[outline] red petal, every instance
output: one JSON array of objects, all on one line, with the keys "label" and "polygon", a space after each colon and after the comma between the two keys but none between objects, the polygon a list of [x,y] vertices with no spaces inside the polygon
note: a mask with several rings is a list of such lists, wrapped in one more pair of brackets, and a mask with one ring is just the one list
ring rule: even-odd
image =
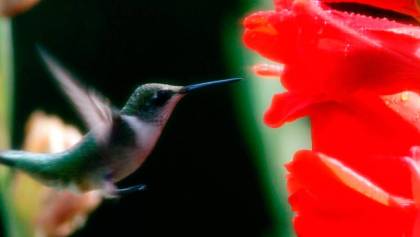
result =
[{"label": "red petal", "polygon": [[419,206],[420,208],[420,166],[417,161],[413,160],[414,159],[407,158],[406,160],[410,167],[412,172],[412,182],[413,198],[418,208]]},{"label": "red petal", "polygon": [[284,65],[274,64],[270,64],[262,63],[264,64],[260,64],[254,65],[252,69],[256,75],[263,77],[272,77],[279,78],[282,74],[284,70]]},{"label": "red petal", "polygon": [[[312,139],[313,149],[335,157],[339,157],[341,161],[364,173],[371,179],[387,190],[400,196],[411,197],[411,181],[410,172],[405,162],[401,162],[404,156],[410,155],[408,151],[420,141],[419,124],[413,121],[408,121],[402,114],[396,113],[396,109],[402,113],[405,111],[402,107],[410,104],[400,103],[401,109],[396,108],[392,109],[384,100],[370,93],[361,91],[347,100],[340,103],[336,103],[324,104],[317,107],[317,110],[311,113],[312,131]],[[411,110],[411,116],[420,112],[420,108],[415,110]],[[380,164],[381,169],[376,168]],[[400,179],[394,179],[395,175]],[[383,175],[384,173],[393,175]]]},{"label": "red petal", "polygon": [[296,154],[294,160],[287,166],[290,173],[288,184],[291,195],[289,200],[293,208],[297,213],[295,221],[295,227],[299,236],[406,236],[410,236],[416,214],[412,201],[406,200],[400,204],[408,204],[408,206],[396,206],[391,204],[390,199],[399,200],[399,198],[388,193],[356,172],[330,157],[308,151],[301,151]]},{"label": "red petal", "polygon": [[[284,62],[296,50],[292,48],[297,46],[294,36],[295,34],[290,34],[290,37],[281,37],[282,35],[287,34],[292,30],[297,31],[296,22],[293,22],[292,18],[288,18],[287,14],[292,12],[286,11],[284,17],[273,11],[270,12],[257,12],[245,18],[244,22],[245,30],[243,38],[245,45],[256,50],[261,54],[268,58],[272,59],[278,62]],[[289,48],[288,49],[284,47],[286,44]]]},{"label": "red petal", "polygon": [[396,114],[401,118],[408,124],[409,124],[419,132],[420,132],[420,94],[416,92],[410,91],[405,91],[391,95],[381,96],[386,105]]},{"label": "red petal", "polygon": [[322,102],[322,100],[317,98],[309,97],[304,97],[295,93],[287,92],[285,93],[277,94],[273,97],[271,105],[264,115],[264,122],[269,126],[274,127],[278,127],[282,125],[286,122],[289,122],[306,115],[313,109],[313,107]]},{"label": "red petal", "polygon": [[420,16],[418,9],[417,2],[416,0],[322,0],[322,2],[332,3],[335,2],[344,2],[357,3],[364,4],[384,9],[389,10],[391,10],[416,17]]}]

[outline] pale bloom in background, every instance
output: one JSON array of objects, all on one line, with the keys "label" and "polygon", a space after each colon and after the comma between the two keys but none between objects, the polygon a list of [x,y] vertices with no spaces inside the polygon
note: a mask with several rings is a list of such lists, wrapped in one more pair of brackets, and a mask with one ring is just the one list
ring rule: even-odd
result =
[{"label": "pale bloom in background", "polygon": [[0,16],[10,16],[8,17],[14,16],[25,11],[29,9],[39,2],[39,0],[0,0]]},{"label": "pale bloom in background", "polygon": [[[59,191],[42,185],[23,173],[17,172],[14,178],[12,186],[12,194],[14,202],[19,217],[32,228],[33,236],[46,237],[62,237],[67,236],[83,225],[88,214],[96,208],[100,203],[102,199],[100,193],[96,191],[92,191],[84,194],[78,194],[65,191]],[[58,118],[54,116],[48,116],[41,112],[35,112],[29,119],[26,129],[26,136],[23,149],[34,152],[60,152],[70,147],[79,141],[82,137],[81,133],[73,127],[65,124]]]}]

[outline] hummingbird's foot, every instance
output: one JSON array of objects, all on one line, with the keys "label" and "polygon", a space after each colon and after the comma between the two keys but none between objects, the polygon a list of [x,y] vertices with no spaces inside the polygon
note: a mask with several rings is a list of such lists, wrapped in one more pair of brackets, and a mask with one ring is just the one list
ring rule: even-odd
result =
[{"label": "hummingbird's foot", "polygon": [[140,185],[136,185],[125,188],[117,189],[115,191],[116,195],[121,196],[127,195],[133,193],[142,191],[146,190],[146,185],[142,184],[138,184]]},{"label": "hummingbird's foot", "polygon": [[111,180],[111,176],[107,176],[104,180],[102,185],[102,189],[103,195],[105,198],[114,199],[137,192],[143,191],[146,189],[146,185],[142,184],[140,184],[124,188],[118,188]]}]

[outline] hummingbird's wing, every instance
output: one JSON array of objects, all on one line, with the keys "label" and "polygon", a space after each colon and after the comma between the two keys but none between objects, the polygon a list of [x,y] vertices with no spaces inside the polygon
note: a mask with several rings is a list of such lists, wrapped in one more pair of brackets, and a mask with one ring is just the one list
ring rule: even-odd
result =
[{"label": "hummingbird's wing", "polygon": [[109,135],[112,129],[114,119],[119,116],[119,115],[106,98],[93,90],[85,88],[80,82],[74,79],[71,73],[67,70],[55,59],[39,46],[38,50],[42,58],[50,72],[59,84],[61,88],[65,93],[74,105],[86,124],[89,128],[97,140],[101,143],[107,143]]}]

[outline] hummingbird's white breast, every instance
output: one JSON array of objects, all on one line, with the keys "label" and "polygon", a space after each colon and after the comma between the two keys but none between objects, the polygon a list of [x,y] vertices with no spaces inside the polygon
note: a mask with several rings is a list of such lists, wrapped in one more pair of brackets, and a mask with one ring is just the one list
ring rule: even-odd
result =
[{"label": "hummingbird's white breast", "polygon": [[114,170],[113,174],[115,180],[120,180],[126,177],[138,169],[143,163],[150,154],[154,147],[162,131],[162,126],[160,126],[142,121],[136,117],[132,116],[125,116],[125,114],[122,118],[129,126],[133,131],[135,135],[135,147],[127,147],[127,150],[125,151],[114,165]]},{"label": "hummingbird's white breast", "polygon": [[126,115],[122,115],[122,119],[125,121],[135,134],[135,146],[127,148],[124,153],[125,158],[119,159],[114,166],[114,179],[118,181],[126,177],[138,169],[143,163],[153,150],[160,135],[176,104],[182,97],[182,95],[174,95],[167,103],[155,120],[151,121],[145,121],[136,116]]}]

